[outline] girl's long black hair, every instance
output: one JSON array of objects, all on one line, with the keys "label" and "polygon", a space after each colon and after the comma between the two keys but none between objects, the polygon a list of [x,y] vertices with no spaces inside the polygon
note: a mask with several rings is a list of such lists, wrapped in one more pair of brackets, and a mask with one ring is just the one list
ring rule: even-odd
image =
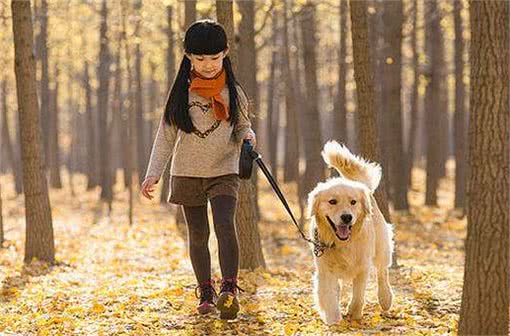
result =
[{"label": "girl's long black hair", "polygon": [[[188,111],[188,101],[189,97],[188,92],[190,83],[191,61],[184,55],[174,82],[167,99],[164,117],[166,122],[170,125],[175,124],[178,128],[187,133],[190,133],[195,129]],[[217,22],[210,20],[200,20],[192,24],[186,31],[184,41],[184,51],[189,54],[206,55],[214,55],[226,50],[228,46],[226,33],[222,26]],[[236,80],[232,69],[232,65],[228,56],[223,59],[223,67],[226,73],[226,81],[229,91],[229,120],[231,125],[235,125],[239,118],[240,101],[236,85],[240,85]]]}]

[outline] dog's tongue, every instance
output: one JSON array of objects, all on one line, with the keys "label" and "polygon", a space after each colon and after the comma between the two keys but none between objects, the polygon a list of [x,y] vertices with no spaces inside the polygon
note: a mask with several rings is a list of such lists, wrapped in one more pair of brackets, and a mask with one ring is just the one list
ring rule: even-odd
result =
[{"label": "dog's tongue", "polygon": [[350,232],[349,226],[345,225],[337,225],[336,230],[337,235],[342,239],[346,239],[349,238]]}]

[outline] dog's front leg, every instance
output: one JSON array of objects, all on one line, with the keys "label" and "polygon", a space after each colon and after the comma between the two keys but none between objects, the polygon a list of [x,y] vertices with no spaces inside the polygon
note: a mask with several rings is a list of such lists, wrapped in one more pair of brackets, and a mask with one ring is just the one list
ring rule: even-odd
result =
[{"label": "dog's front leg", "polygon": [[365,290],[367,285],[368,277],[368,270],[364,270],[356,276],[353,281],[353,295],[351,301],[349,305],[348,315],[351,319],[356,320],[360,320],[362,316],[365,298]]},{"label": "dog's front leg", "polygon": [[393,298],[393,294],[390,285],[389,280],[388,269],[383,266],[378,270],[377,279],[378,277],[378,299],[383,311],[388,311],[391,307]]},{"label": "dog's front leg", "polygon": [[327,324],[330,325],[334,324],[341,320],[341,316],[339,306],[339,295],[340,289],[338,279],[330,272],[321,270],[319,266],[314,278],[314,295],[317,308],[322,320]]}]

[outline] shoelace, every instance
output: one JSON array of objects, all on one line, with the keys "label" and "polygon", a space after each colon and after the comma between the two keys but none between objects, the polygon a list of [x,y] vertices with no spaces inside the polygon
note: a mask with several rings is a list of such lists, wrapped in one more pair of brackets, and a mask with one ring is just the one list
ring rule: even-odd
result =
[{"label": "shoelace", "polygon": [[200,299],[200,304],[201,304],[206,301],[213,303],[214,296],[215,297],[217,297],[217,294],[211,282],[210,282],[198,285],[195,289],[195,296]]},{"label": "shoelace", "polygon": [[222,283],[220,292],[227,292],[227,291],[232,293],[235,294],[235,291],[238,290],[241,292],[244,292],[244,289],[243,289],[237,285],[237,282],[235,281],[223,280]]}]

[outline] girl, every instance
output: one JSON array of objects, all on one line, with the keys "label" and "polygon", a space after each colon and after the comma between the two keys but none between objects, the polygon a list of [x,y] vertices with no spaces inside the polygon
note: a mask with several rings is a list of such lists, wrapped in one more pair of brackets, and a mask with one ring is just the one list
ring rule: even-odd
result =
[{"label": "girl", "polygon": [[[198,310],[201,315],[213,311],[215,306],[220,312],[220,317],[224,319],[235,319],[240,306],[236,296],[239,253],[234,221],[239,184],[238,167],[241,144],[244,139],[257,142],[247,114],[248,99],[241,87],[236,81],[228,54],[227,36],[222,26],[211,20],[201,20],[192,24],[185,33],[184,44],[184,55],[176,79],[170,92],[153,146],[146,176],[141,189],[142,194],[149,199],[153,198],[154,185],[158,182],[170,157],[172,157],[171,168],[171,184],[168,202],[182,205],[188,229],[190,257],[200,292]],[[220,293],[218,298],[211,277],[210,254],[208,249],[209,227],[207,212],[207,201],[211,203],[215,231],[218,241],[219,259],[222,276]]]}]

